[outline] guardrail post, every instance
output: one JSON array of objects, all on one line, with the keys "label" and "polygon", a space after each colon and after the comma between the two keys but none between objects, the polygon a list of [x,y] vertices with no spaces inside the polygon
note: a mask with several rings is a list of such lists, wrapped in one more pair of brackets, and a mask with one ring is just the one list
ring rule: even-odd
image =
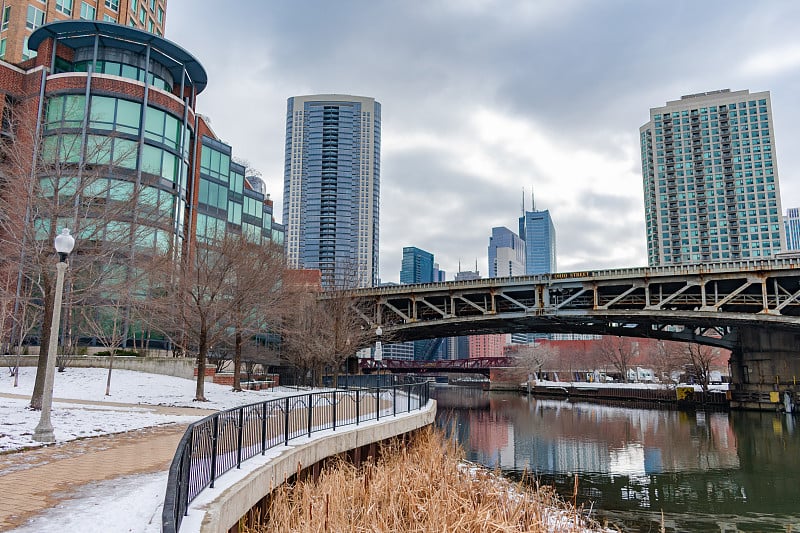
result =
[{"label": "guardrail post", "polygon": [[411,409],[411,394],[413,385],[407,385],[406,387],[407,401],[407,411],[405,411],[410,413]]},{"label": "guardrail post", "polygon": [[332,408],[332,415],[333,429],[335,432],[336,428],[336,424],[337,406],[337,395],[335,389],[332,394],[333,395]]},{"label": "guardrail post", "polygon": [[261,426],[262,444],[262,450],[261,454],[264,455],[266,448],[266,422],[267,410],[266,406],[267,402],[262,402],[262,422]]},{"label": "guardrail post", "polygon": [[214,489],[214,485],[216,474],[216,462],[217,456],[218,438],[219,418],[219,414],[213,417],[212,444],[211,468],[210,487]]},{"label": "guardrail post", "polygon": [[[181,514],[185,516],[188,515],[189,478],[191,471],[191,452],[193,444],[193,439],[194,433],[192,432],[189,436],[185,450],[181,470],[181,476],[179,494],[179,498],[178,500],[183,508]],[[175,523],[179,525],[179,521]]]},{"label": "guardrail post", "polygon": [[376,420],[380,420],[380,381],[378,382],[379,384],[377,388],[376,386]]},{"label": "guardrail post", "polygon": [[237,443],[237,469],[240,469],[241,463],[241,458],[243,435],[243,414],[244,408],[239,408]]},{"label": "guardrail post", "polygon": [[310,438],[312,431],[313,408],[313,394],[309,393],[308,398],[308,435]]},{"label": "guardrail post", "polygon": [[392,394],[393,412],[393,416],[396,416],[397,412],[397,388],[396,386],[392,388]]},{"label": "guardrail post", "polygon": [[356,389],[356,425],[360,424],[359,423],[360,402],[360,389]]},{"label": "guardrail post", "polygon": [[285,400],[285,415],[284,419],[285,429],[285,445],[289,446],[288,445],[289,439],[289,396]]}]

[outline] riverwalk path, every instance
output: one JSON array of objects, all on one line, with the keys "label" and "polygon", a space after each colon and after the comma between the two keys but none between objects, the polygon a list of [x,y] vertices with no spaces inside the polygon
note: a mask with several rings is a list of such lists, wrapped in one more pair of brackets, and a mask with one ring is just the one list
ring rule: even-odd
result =
[{"label": "riverwalk path", "polygon": [[[0,455],[0,519],[0,531],[8,531],[19,526],[63,502],[70,500],[80,493],[96,484],[130,476],[166,471],[175,453],[177,445],[188,425],[174,423],[115,434],[93,437],[8,453]],[[213,410],[120,403],[116,406],[150,410],[154,413],[200,417],[213,413]],[[73,410],[79,402],[81,408],[89,410],[99,407],[108,407],[110,402],[98,402],[54,399],[56,404],[61,401],[70,403]],[[102,530],[103,515],[100,511],[97,516],[98,531]],[[18,398],[21,396],[0,393],[0,398]]]}]

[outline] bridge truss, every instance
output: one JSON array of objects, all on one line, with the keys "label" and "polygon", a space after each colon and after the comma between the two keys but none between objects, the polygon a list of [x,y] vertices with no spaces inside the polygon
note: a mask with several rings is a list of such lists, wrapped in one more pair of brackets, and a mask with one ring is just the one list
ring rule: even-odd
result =
[{"label": "bridge truss", "polygon": [[737,341],[737,329],[744,327],[800,332],[800,259],[784,259],[681,266],[591,271],[427,284],[380,287],[336,293],[353,298],[353,308],[369,327],[381,326],[387,343],[428,338],[504,332],[529,332],[615,335],[689,341],[732,349]]}]

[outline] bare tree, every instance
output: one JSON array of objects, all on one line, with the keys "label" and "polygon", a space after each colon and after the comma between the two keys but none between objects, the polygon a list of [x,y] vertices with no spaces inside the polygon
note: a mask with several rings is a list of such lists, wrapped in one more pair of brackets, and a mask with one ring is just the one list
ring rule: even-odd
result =
[{"label": "bare tree", "polygon": [[234,327],[233,390],[241,391],[240,377],[242,361],[243,347],[246,338],[261,334],[266,335],[270,328],[276,328],[281,315],[281,310],[285,300],[285,292],[283,288],[283,275],[285,268],[284,257],[282,248],[273,244],[264,245],[253,243],[242,237],[238,242],[232,244],[230,252],[235,254],[231,283],[228,287],[231,304],[232,322]]},{"label": "bare tree", "polygon": [[546,343],[539,343],[537,344],[530,344],[519,346],[515,351],[513,356],[516,362],[517,366],[525,370],[528,375],[533,374],[537,379],[546,366],[556,360],[556,351],[553,347]]},{"label": "bare tree", "polygon": [[681,368],[683,360],[683,350],[677,343],[670,341],[659,340],[655,342],[653,349],[648,354],[648,362],[653,365],[656,375],[660,380],[668,385],[674,385],[673,374]]},{"label": "bare tree", "polygon": [[[339,367],[360,348],[369,344],[375,340],[375,332],[368,327],[364,319],[365,313],[355,307],[355,299],[348,294],[346,289],[338,290],[334,288],[323,291],[317,286],[295,284],[286,288],[292,297],[280,327],[284,355],[288,362],[306,371],[311,371],[315,379],[315,384],[320,385],[325,367],[330,368],[334,374],[334,378],[338,379]],[[391,342],[385,333],[381,340]]]},{"label": "bare tree", "polygon": [[[102,277],[81,276],[81,272],[100,257],[108,258],[117,255],[123,263],[133,240],[131,220],[137,192],[131,169],[135,168],[136,142],[117,138],[112,133],[102,136],[75,134],[74,128],[87,125],[83,95],[52,98],[42,116],[24,102],[6,113],[14,136],[0,140],[0,246],[4,255],[13,265],[16,280],[13,342],[20,342],[21,324],[19,317],[25,304],[41,306],[40,353],[31,407],[41,407],[53,304],[55,254],[52,243],[55,236],[63,226],[71,228],[79,244],[71,257],[65,287],[64,339],[71,345],[71,307],[88,293],[101,287],[105,281]],[[23,294],[29,291],[32,297],[23,302]]]},{"label": "bare tree", "polygon": [[622,381],[628,383],[628,371],[639,354],[638,344],[628,337],[608,336],[604,336],[596,345],[597,352],[600,359],[605,363],[612,366],[620,376]]},{"label": "bare tree", "polygon": [[719,349],[709,346],[692,343],[689,343],[684,345],[684,359],[686,370],[691,373],[701,386],[703,392],[707,392],[711,377],[712,368],[718,363],[720,356]]},{"label": "bare tree", "polygon": [[[193,251],[182,261],[174,261],[168,257],[157,260],[147,269],[155,289],[144,306],[144,315],[151,325],[185,347],[197,352],[197,380],[195,401],[204,401],[204,375],[211,346],[228,341],[233,329],[239,352],[244,337],[266,327],[271,310],[264,307],[277,302],[280,297],[281,263],[276,259],[277,249],[249,242],[245,236],[226,233],[208,241],[198,241]],[[240,366],[241,351],[237,357]]]}]

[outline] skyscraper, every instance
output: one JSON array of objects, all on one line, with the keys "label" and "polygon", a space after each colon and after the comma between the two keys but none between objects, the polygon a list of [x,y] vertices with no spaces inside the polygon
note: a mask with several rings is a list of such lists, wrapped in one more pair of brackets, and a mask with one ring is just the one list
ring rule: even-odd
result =
[{"label": "skyscraper", "polygon": [[494,227],[489,240],[488,253],[488,261],[489,277],[504,277],[521,275],[525,275],[525,245],[523,240],[516,234],[506,227]]},{"label": "skyscraper", "polygon": [[324,285],[367,287],[378,282],[381,105],[372,98],[330,94],[291,97],[287,103],[283,215],[286,226],[286,246],[287,260],[290,267],[320,269]]},{"label": "skyscraper", "polygon": [[[78,19],[111,22],[148,31],[159,36],[164,35],[165,13],[167,0],[96,0],[92,1],[78,0],[33,1],[25,0],[2,0],[2,23],[0,27],[0,59],[15,64],[35,57],[37,52],[28,47],[29,36],[35,29],[45,24],[59,20]],[[100,62],[98,73],[121,75],[119,71],[104,71],[105,63]],[[120,63],[116,63],[116,68],[120,69]],[[113,68],[113,64],[108,67]]]},{"label": "skyscraper", "polygon": [[800,250],[800,208],[788,208],[786,214],[783,218],[787,245],[786,250],[791,251],[795,251]]},{"label": "skyscraper", "polygon": [[400,282],[404,284],[417,283],[429,283],[435,281],[433,278],[434,272],[434,257],[431,253],[416,247],[403,247],[402,265],[400,275]]},{"label": "skyscraper", "polygon": [[519,236],[524,241],[525,249],[525,274],[534,275],[555,272],[557,267],[556,260],[556,232],[549,211],[545,210],[540,211],[534,209],[534,211],[524,211],[523,216],[519,218]]},{"label": "skyscraper", "polygon": [[775,158],[774,133],[769,92],[730,91],[727,89],[685,96],[650,110],[650,121],[640,128],[648,256],[650,266],[768,257],[784,249],[786,240],[782,223],[779,184]]},{"label": "skyscraper", "polygon": [[[416,247],[404,247],[400,275],[400,284],[428,283],[438,281],[438,264],[434,263],[434,255]],[[446,358],[447,346],[441,339],[427,339],[399,344],[393,353],[401,354],[409,346],[413,347],[413,355],[415,359]],[[396,358],[401,358],[400,354]]]}]

